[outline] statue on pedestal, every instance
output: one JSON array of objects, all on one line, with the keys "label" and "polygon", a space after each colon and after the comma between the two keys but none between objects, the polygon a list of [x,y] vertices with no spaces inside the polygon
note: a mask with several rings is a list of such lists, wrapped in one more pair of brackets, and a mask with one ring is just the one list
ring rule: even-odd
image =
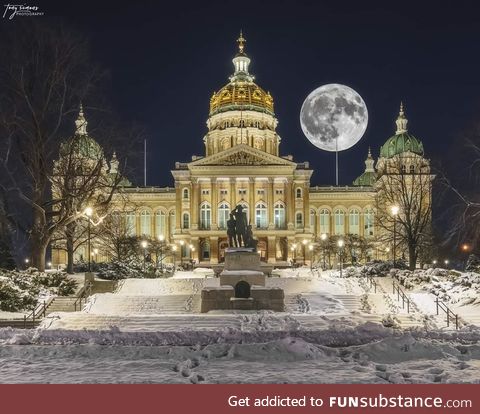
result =
[{"label": "statue on pedestal", "polygon": [[230,247],[247,247],[256,249],[257,241],[253,237],[252,226],[247,223],[247,218],[242,205],[237,205],[235,209],[230,213],[230,218],[227,222],[227,233]]},{"label": "statue on pedestal", "polygon": [[238,242],[236,232],[236,221],[232,213],[230,213],[230,217],[228,221],[227,222],[227,232],[229,247],[238,247]]}]

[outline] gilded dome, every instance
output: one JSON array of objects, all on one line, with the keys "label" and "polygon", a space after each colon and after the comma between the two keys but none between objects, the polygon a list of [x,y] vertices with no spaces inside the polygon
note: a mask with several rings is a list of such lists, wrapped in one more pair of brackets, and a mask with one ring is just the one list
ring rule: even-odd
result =
[{"label": "gilded dome", "polygon": [[274,108],[273,99],[269,92],[266,92],[254,82],[254,76],[249,73],[250,58],[246,54],[244,50],[246,41],[241,31],[240,36],[237,40],[239,50],[232,62],[234,66],[234,73],[230,78],[230,82],[217,92],[214,92],[210,100],[210,116],[226,111],[235,110],[250,110],[269,113],[270,115],[274,115]]},{"label": "gilded dome", "polygon": [[244,81],[235,79],[217,92],[213,94],[210,100],[210,116],[222,112],[230,110],[251,110],[265,112],[274,115],[274,108],[273,99],[270,93],[266,92],[252,81]]}]

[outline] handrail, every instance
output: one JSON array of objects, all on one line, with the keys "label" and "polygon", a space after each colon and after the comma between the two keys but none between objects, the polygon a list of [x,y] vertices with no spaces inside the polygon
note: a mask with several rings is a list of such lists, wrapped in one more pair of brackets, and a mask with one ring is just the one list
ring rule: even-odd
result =
[{"label": "handrail", "polygon": [[[81,311],[82,305],[82,301],[84,301],[84,305],[86,303],[86,299],[91,295],[92,289],[92,282],[88,281],[79,292],[77,298],[74,303],[73,306],[74,306],[74,310],[77,311],[77,304],[79,308]],[[88,293],[87,295],[87,291],[88,289]]]},{"label": "handrail", "polygon": [[373,285],[374,289],[374,293],[377,293],[377,284],[375,280],[374,280],[372,276],[368,275],[366,275],[367,280],[370,282],[370,286],[372,287]]},{"label": "handrail", "polygon": [[46,315],[46,310],[54,298],[53,296],[46,301],[45,300],[40,303],[37,303],[32,311],[28,315],[24,315],[23,321],[24,329],[26,329],[27,321],[31,318],[33,326],[35,324],[35,320],[42,316],[45,317]]},{"label": "handrail", "polygon": [[402,290],[398,284],[394,281],[392,282],[393,286],[393,294],[397,293],[397,299],[399,302],[401,297],[402,301],[402,307],[404,310],[405,306],[405,302],[407,305],[407,313],[410,313],[410,300],[403,290]]},{"label": "handrail", "polygon": [[450,310],[448,306],[437,297],[435,301],[436,305],[436,314],[439,315],[439,309],[441,309],[446,313],[447,317],[447,327],[449,327],[450,323],[450,313],[452,316],[452,320],[454,316],[455,326],[456,330],[458,330],[459,325],[458,318],[458,314],[456,314],[452,311]]}]

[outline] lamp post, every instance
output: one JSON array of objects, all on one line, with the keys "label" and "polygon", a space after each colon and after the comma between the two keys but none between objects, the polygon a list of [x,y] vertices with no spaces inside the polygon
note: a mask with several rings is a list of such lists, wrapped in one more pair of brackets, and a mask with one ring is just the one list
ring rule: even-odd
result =
[{"label": "lamp post", "polygon": [[85,216],[86,214],[87,220],[87,246],[88,266],[88,271],[90,274],[91,270],[91,218],[93,214],[93,208],[91,207],[86,207],[84,211]]},{"label": "lamp post", "polygon": [[339,239],[337,243],[337,244],[339,248],[339,252],[340,270],[340,277],[342,277],[343,265],[343,251],[344,241],[343,239]]},{"label": "lamp post", "polygon": [[322,233],[320,237],[322,241],[323,255],[323,270],[326,270],[326,246],[327,234],[323,233]]},{"label": "lamp post", "polygon": [[393,244],[393,267],[395,270],[396,266],[396,224],[397,216],[399,212],[399,207],[395,205],[391,207],[391,211],[393,218],[393,222],[394,226],[393,231],[393,239],[394,237]]},{"label": "lamp post", "polygon": [[313,266],[313,251],[314,247],[311,243],[309,246],[310,256],[310,269],[312,272]]},{"label": "lamp post", "polygon": [[[158,237],[160,244],[160,269],[162,273],[163,271],[163,252],[164,242],[165,238],[163,234],[162,234],[158,236]],[[157,257],[157,261],[158,263],[158,259]]]},{"label": "lamp post", "polygon": [[297,243],[293,243],[292,246],[293,258],[293,262],[295,268],[296,265],[296,255]]},{"label": "lamp post", "polygon": [[306,263],[306,246],[308,242],[307,238],[302,240],[303,250],[303,265],[307,264]]},{"label": "lamp post", "polygon": [[183,267],[183,247],[185,243],[185,241],[184,240],[180,240],[180,242],[179,242],[181,247],[180,248],[180,252],[181,264],[182,269]]},{"label": "lamp post", "polygon": [[437,263],[437,260],[433,260],[432,265],[433,263],[433,268],[435,268]]},{"label": "lamp post", "polygon": [[148,244],[146,240],[142,240],[141,242],[141,246],[143,249],[143,270],[144,276],[146,273],[146,251]]},{"label": "lamp post", "polygon": [[449,260],[447,259],[444,260],[445,268],[448,269]]},{"label": "lamp post", "polygon": [[175,267],[176,257],[177,245],[174,244],[172,247],[173,257],[173,273],[175,273]]},{"label": "lamp post", "polygon": [[466,267],[468,262],[468,253],[470,249],[470,247],[467,243],[463,243],[461,247],[463,253],[465,253],[464,266],[464,271]]}]

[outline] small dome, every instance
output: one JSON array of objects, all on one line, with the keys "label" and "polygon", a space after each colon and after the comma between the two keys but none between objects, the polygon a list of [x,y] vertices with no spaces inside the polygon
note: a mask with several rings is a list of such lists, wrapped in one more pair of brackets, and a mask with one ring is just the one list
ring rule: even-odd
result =
[{"label": "small dome", "polygon": [[376,174],[377,173],[373,172],[369,171],[365,172],[354,180],[353,182],[353,186],[373,186],[377,179]]},{"label": "small dome", "polygon": [[408,133],[407,126],[408,120],[405,115],[403,103],[400,103],[400,110],[396,121],[397,129],[395,135],[389,138],[381,148],[380,153],[380,157],[386,158],[390,158],[405,152],[411,152],[423,156],[424,150],[422,142],[412,135]]},{"label": "small dome", "polygon": [[408,151],[423,156],[424,150],[422,142],[412,135],[407,132],[403,133],[397,134],[389,138],[381,148],[380,152],[380,156],[384,158],[390,158],[394,156]]},{"label": "small dome", "polygon": [[66,156],[72,152],[80,157],[96,160],[103,158],[103,151],[100,145],[92,138],[87,135],[75,135],[74,137],[67,141],[61,144],[60,149],[60,155]]},{"label": "small dome", "polygon": [[210,101],[210,116],[222,112],[230,110],[251,110],[263,112],[266,112],[272,115],[274,114],[274,105],[272,96],[253,82],[243,81],[235,81],[231,82],[215,93],[213,95]]}]

